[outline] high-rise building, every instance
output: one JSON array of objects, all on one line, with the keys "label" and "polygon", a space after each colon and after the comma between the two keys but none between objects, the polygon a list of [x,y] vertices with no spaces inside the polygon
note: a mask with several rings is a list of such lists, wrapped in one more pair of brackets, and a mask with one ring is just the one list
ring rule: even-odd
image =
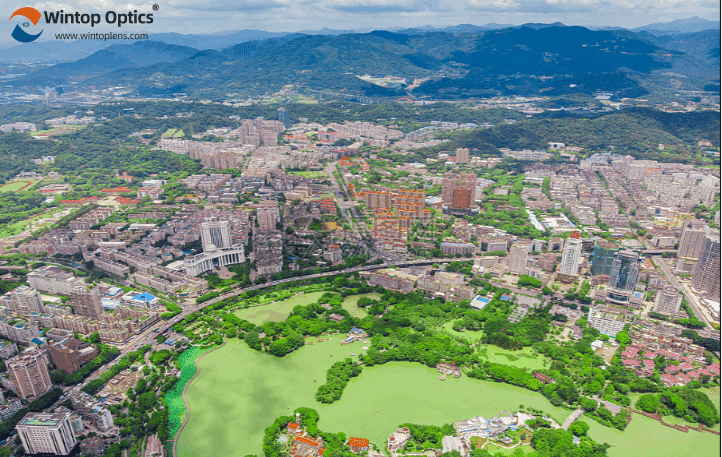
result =
[{"label": "high-rise building", "polygon": [[36,349],[31,348],[18,355],[9,359],[6,364],[18,396],[24,399],[31,397],[37,397],[49,390],[52,386],[48,371],[43,354]]},{"label": "high-rise building", "polygon": [[62,370],[69,374],[71,374],[80,369],[81,366],[91,361],[98,353],[97,349],[88,343],[74,338],[70,338],[55,342],[57,341],[50,342],[47,348],[53,362],[57,368]]},{"label": "high-rise building", "polygon": [[257,210],[257,219],[260,231],[270,231],[276,229],[276,224],[279,218],[279,211],[278,207],[273,207],[270,206],[266,207],[259,207]]},{"label": "high-rise building", "polygon": [[39,291],[24,285],[15,289],[8,294],[10,298],[10,307],[19,315],[27,317],[34,313],[42,313],[42,300]]},{"label": "high-rise building", "polygon": [[680,290],[673,286],[669,285],[662,289],[658,290],[655,299],[654,311],[664,315],[673,316],[677,314],[680,310],[683,298],[679,291]]},{"label": "high-rise building", "polygon": [[508,268],[511,274],[523,275],[526,269],[527,258],[528,254],[528,246],[514,246],[509,250],[508,263]]},{"label": "high-rise building", "polygon": [[619,291],[630,292],[634,290],[637,281],[639,270],[639,265],[640,261],[638,252],[628,249],[624,249],[617,252],[613,261],[608,286]]},{"label": "high-rise building", "polygon": [[231,230],[230,221],[211,221],[201,223],[201,238],[203,249],[204,251],[208,250],[211,244],[219,249],[231,247],[232,245]]},{"label": "high-rise building", "polygon": [[564,248],[562,256],[562,261],[559,269],[559,273],[567,275],[577,275],[579,270],[581,253],[582,251],[582,242],[580,234],[578,231],[573,231],[567,239]]},{"label": "high-rise building", "polygon": [[696,259],[700,256],[704,242],[705,236],[709,231],[709,227],[703,221],[697,220],[693,220],[684,224],[680,238],[678,253],[678,258],[691,258]]},{"label": "high-rise building", "polygon": [[15,427],[27,454],[36,454],[43,453],[59,455],[67,455],[72,452],[77,443],[73,431],[70,412],[62,413],[28,413]]},{"label": "high-rise building", "polygon": [[278,121],[282,123],[286,129],[290,127],[291,127],[290,115],[286,107],[282,107],[277,109],[278,117]]},{"label": "high-rise building", "polygon": [[452,210],[459,210],[466,211],[470,209],[474,201],[477,177],[474,173],[455,173],[450,171],[444,174],[444,178],[442,182],[442,198],[444,206],[449,206]]},{"label": "high-rise building", "polygon": [[619,247],[616,243],[605,241],[597,241],[594,245],[593,254],[591,260],[591,273],[593,276],[602,275],[610,275],[613,261],[616,253],[619,251]]},{"label": "high-rise building", "polygon": [[597,329],[601,333],[615,338],[617,334],[624,329],[627,321],[627,313],[617,309],[611,308],[605,308],[591,309],[588,316],[588,320],[590,327]]},{"label": "high-rise building", "polygon": [[692,274],[692,284],[695,289],[702,294],[715,300],[719,300],[720,294],[720,232],[713,232],[706,235],[703,244],[700,255]]},{"label": "high-rise building", "polygon": [[102,301],[99,288],[95,287],[90,289],[84,284],[77,284],[71,292],[71,303],[73,307],[74,314],[89,317],[96,320],[100,320],[103,312]]},{"label": "high-rise building", "polygon": [[457,164],[465,164],[469,163],[469,149],[467,148],[458,148],[456,151],[456,160],[455,160]]}]

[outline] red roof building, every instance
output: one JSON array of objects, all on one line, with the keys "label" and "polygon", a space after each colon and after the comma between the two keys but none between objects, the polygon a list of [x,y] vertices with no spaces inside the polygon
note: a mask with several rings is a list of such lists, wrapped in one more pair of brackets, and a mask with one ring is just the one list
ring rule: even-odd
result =
[{"label": "red roof building", "polygon": [[369,444],[369,439],[351,437],[349,440],[348,445],[353,452],[359,452],[368,450]]},{"label": "red roof building", "polygon": [[121,187],[117,187],[108,189],[102,189],[101,192],[102,192],[106,195],[117,196],[123,193],[128,193],[133,192],[132,189],[122,186]]}]

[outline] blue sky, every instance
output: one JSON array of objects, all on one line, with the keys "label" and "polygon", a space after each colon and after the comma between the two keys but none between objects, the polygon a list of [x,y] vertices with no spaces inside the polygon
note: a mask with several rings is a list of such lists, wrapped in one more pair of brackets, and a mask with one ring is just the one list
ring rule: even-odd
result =
[{"label": "blue sky", "polygon": [[[413,27],[426,25],[445,26],[466,23],[481,25],[491,22],[516,25],[528,22],[562,22],[569,25],[634,27],[696,16],[710,20],[719,20],[720,5],[718,0],[440,0],[211,0],[204,1],[182,0],[125,0],[59,0],[55,2],[36,2],[20,0],[0,0],[7,17],[16,9],[23,6],[33,6],[39,10],[72,12],[103,13],[109,10],[126,11],[130,8],[150,14],[154,2],[160,9],[154,13],[154,24],[145,26],[124,26],[122,31],[132,31],[194,33],[211,33],[230,30],[257,29],[277,32],[286,31],[316,30],[326,27],[336,29]],[[8,35],[15,24],[0,20],[0,42],[7,41],[1,37]],[[117,27],[99,26],[93,31],[118,31]],[[72,27],[73,31],[82,32],[91,31],[89,27]],[[53,26],[54,32],[59,32],[59,26]]]}]

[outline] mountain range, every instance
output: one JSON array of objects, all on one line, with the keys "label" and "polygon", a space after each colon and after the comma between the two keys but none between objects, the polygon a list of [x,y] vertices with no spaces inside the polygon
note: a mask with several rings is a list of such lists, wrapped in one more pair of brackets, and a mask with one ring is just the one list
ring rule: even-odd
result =
[{"label": "mountain range", "polygon": [[[561,24],[526,24],[522,26],[492,29],[463,24],[446,30],[401,29],[396,32],[382,31],[322,35],[290,34],[239,43],[220,50],[199,48],[148,40],[127,45],[115,45],[74,62],[62,63],[10,81],[12,85],[25,89],[72,84],[97,87],[120,86],[131,88],[143,96],[164,96],[180,92],[211,98],[224,98],[226,94],[257,95],[275,91],[288,84],[295,84],[299,89],[371,97],[426,96],[436,98],[461,98],[480,95],[558,95],[577,93],[611,92],[618,97],[643,95],[652,87],[664,83],[663,72],[684,72],[688,87],[697,90],[719,84],[719,30],[661,35],[647,31],[595,30]],[[365,74],[377,77],[392,75],[402,78],[402,84],[377,84]],[[203,39],[229,39],[230,35],[207,36]]]},{"label": "mountain range", "polygon": [[[5,43],[0,44],[0,48],[4,48],[0,54],[0,62],[30,62],[39,63],[73,61],[86,57],[93,53],[112,45],[113,41],[91,40],[78,40],[76,41],[42,41],[13,46]],[[240,43],[281,37],[293,33],[289,32],[269,32],[260,30],[244,29],[246,30],[218,32],[211,34],[158,33],[150,36],[149,40],[162,42],[168,44],[186,46],[201,50],[221,50]],[[565,25],[557,22],[552,24],[533,24],[529,23],[520,25],[489,23],[481,26],[470,24],[464,24],[443,27],[430,25],[409,28],[401,27],[393,27],[386,30],[397,33],[414,34],[433,32],[460,33],[480,33],[486,31],[517,27],[526,27],[535,28]],[[705,30],[720,28],[720,22],[710,21],[696,17],[680,20],[665,23],[654,23],[631,30],[651,32],[656,35],[699,32]],[[317,30],[301,30],[295,34],[335,36],[353,33],[370,33],[374,28],[340,29],[324,28]],[[620,27],[605,27],[597,28],[587,27],[594,30],[626,30]]]}]

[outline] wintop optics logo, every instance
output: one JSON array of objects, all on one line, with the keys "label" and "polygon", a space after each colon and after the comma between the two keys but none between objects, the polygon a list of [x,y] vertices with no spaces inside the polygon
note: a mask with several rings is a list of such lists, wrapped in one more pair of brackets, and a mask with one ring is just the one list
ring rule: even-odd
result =
[{"label": "wintop optics logo", "polygon": [[[42,15],[39,11],[31,7],[24,7],[17,10],[11,15],[10,20],[11,20],[16,16],[20,16],[25,18],[32,22],[35,27]],[[42,35],[43,29],[40,33],[33,35],[26,32],[18,25],[16,25],[11,35],[16,41],[23,43],[29,43],[34,41]],[[21,25],[26,28],[30,26],[29,22],[25,22]]]},{"label": "wintop optics logo", "polygon": [[[22,22],[22,27],[30,27],[30,22],[35,26],[43,15],[46,24],[61,24],[65,25],[76,24],[89,25],[93,27],[103,22],[121,27],[126,24],[153,24],[153,14],[140,13],[136,10],[125,12],[108,11],[103,15],[96,13],[82,13],[78,11],[66,14],[63,10],[51,12],[47,11],[41,12],[31,7],[24,7],[17,10],[11,15],[10,20],[17,16],[23,17],[30,21]],[[148,34],[109,34],[80,34],[80,39],[130,39],[146,39]],[[34,35],[23,30],[20,25],[16,25],[11,35],[16,40],[23,43],[30,43],[39,38],[43,31]],[[77,39],[79,34],[56,34],[56,39]],[[152,11],[158,11],[158,5],[153,4]]]}]

